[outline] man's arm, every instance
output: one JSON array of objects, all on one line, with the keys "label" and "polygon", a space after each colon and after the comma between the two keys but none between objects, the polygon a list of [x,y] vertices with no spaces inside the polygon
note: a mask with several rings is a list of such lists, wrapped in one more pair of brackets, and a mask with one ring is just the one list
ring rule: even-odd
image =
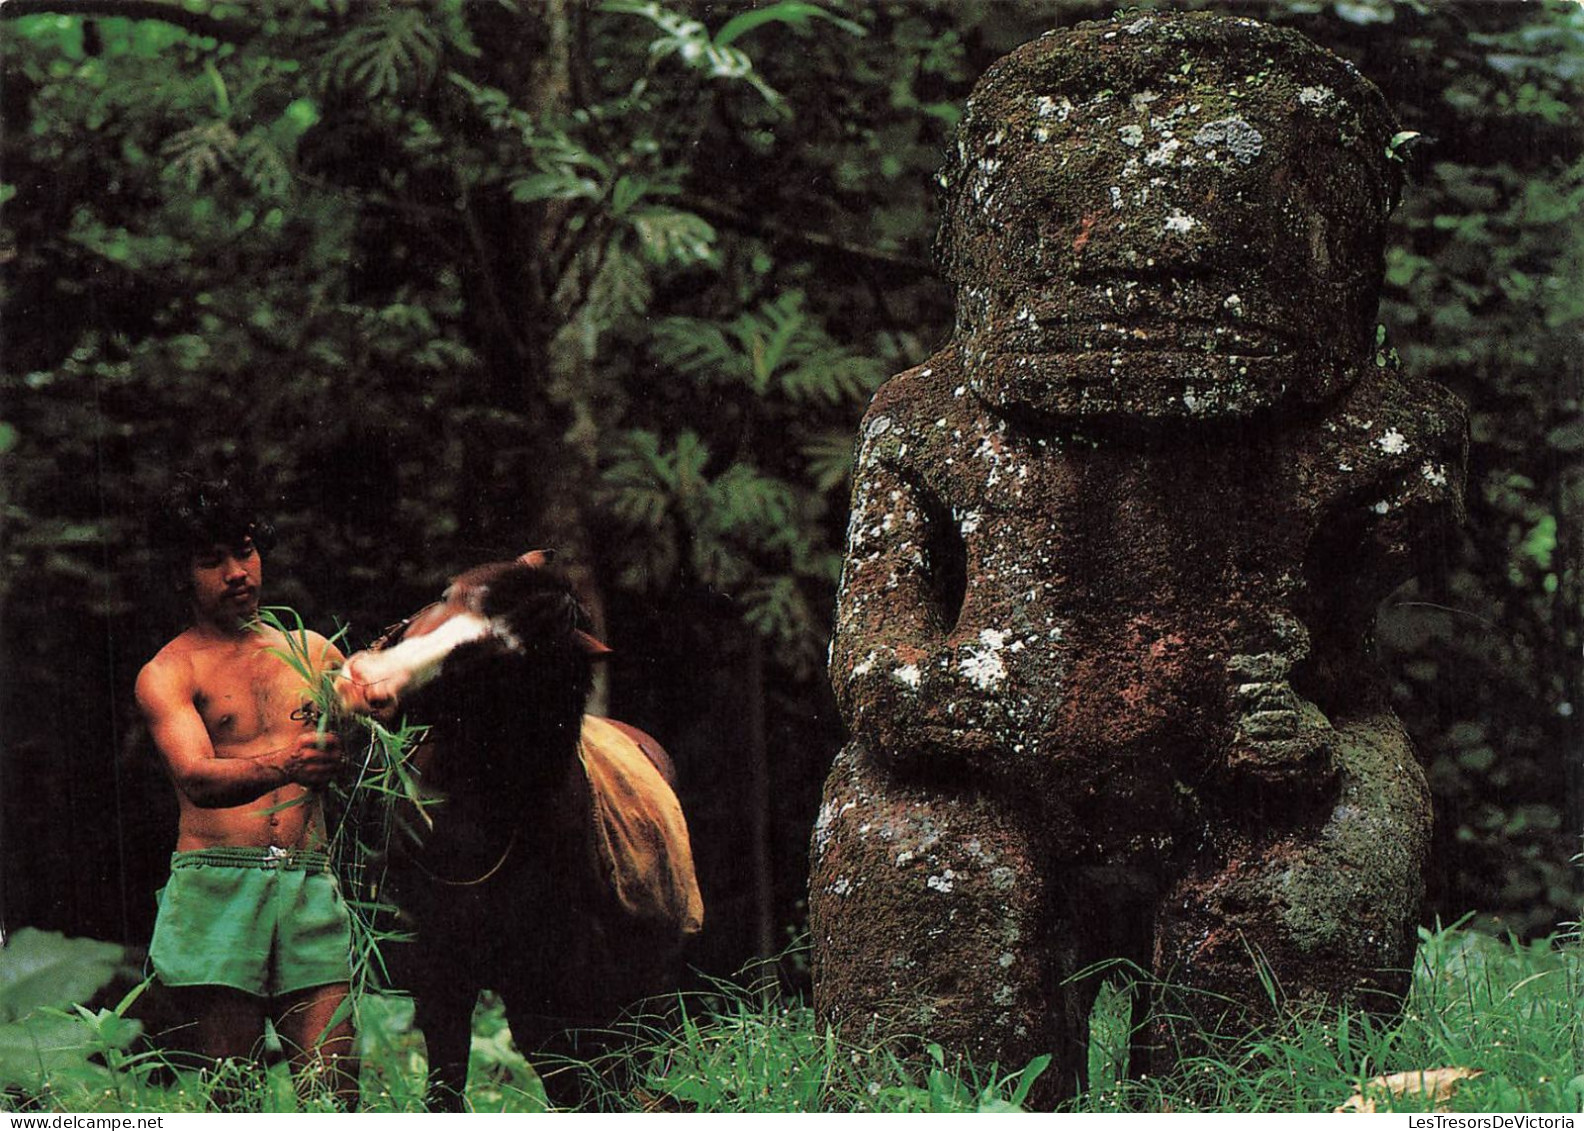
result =
[{"label": "man's arm", "polygon": [[157,747],[176,786],[199,808],[228,808],[246,803],[290,782],[313,788],[329,782],[339,768],[340,758],[331,738],[324,748],[313,731],[306,731],[287,745],[254,758],[219,758],[193,701],[190,677],[175,663],[154,660],[141,671],[136,684],[136,697]]}]

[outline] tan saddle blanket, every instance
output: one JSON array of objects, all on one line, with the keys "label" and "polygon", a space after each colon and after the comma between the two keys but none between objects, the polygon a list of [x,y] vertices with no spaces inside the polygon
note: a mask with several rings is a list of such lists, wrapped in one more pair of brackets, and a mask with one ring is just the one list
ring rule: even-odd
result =
[{"label": "tan saddle blanket", "polygon": [[598,860],[620,905],[636,918],[672,924],[680,935],[696,935],[703,926],[703,904],[697,882],[687,825],[677,795],[634,738],[609,720],[593,716],[584,716],[579,754],[592,790],[594,810],[594,833]]}]

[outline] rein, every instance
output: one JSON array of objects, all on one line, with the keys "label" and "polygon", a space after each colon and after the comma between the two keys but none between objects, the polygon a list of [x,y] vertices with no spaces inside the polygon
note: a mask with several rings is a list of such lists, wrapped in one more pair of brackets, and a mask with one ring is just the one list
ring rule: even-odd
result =
[{"label": "rein", "polygon": [[488,880],[503,867],[520,837],[521,827],[517,826],[499,858],[486,872],[472,880],[452,880],[439,876],[426,867],[416,856],[412,857],[412,863],[428,878],[438,883],[449,886],[476,886]]}]

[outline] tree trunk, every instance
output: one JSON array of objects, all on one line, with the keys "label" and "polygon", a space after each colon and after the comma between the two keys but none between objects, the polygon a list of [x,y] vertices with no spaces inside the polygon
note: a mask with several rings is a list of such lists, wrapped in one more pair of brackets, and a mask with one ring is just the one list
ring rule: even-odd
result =
[{"label": "tree trunk", "polygon": [[1565,826],[1575,846],[1584,834],[1584,514],[1569,502],[1584,497],[1584,467],[1564,468],[1556,475],[1552,506],[1557,521],[1558,539],[1553,563],[1558,584],[1553,604],[1552,649],[1561,683],[1561,701],[1557,708],[1562,717],[1559,729],[1563,738],[1562,754],[1565,767]]},{"label": "tree trunk", "polygon": [[[562,273],[577,270],[577,258],[560,245],[574,201],[548,201],[532,209],[513,207],[522,247],[529,253],[518,259],[500,257],[501,268],[523,273],[509,285],[494,287],[494,293],[520,295],[517,315],[531,342],[527,357],[497,360],[497,364],[516,365],[516,373],[500,373],[498,384],[512,389],[511,402],[536,426],[536,443],[544,462],[528,470],[539,484],[540,506],[530,520],[544,545],[559,552],[559,563],[594,620],[596,635],[606,634],[603,593],[594,564],[598,556],[588,527],[589,489],[597,470],[597,447],[579,438],[580,406],[560,391],[579,387],[579,374],[557,372],[556,352],[551,347],[557,331],[575,317],[582,298],[579,288],[562,287]],[[517,95],[525,109],[536,118],[561,116],[575,109],[582,66],[578,54],[584,10],[575,0],[546,0],[520,6],[520,42],[539,44],[542,49],[529,55],[518,74]],[[598,664],[588,710],[596,715],[608,713],[610,693],[607,667]]]},{"label": "tree trunk", "polygon": [[771,846],[771,794],[764,684],[765,668],[763,640],[756,631],[748,630],[747,661],[744,676],[748,739],[750,825],[757,955],[767,961],[777,955]]}]

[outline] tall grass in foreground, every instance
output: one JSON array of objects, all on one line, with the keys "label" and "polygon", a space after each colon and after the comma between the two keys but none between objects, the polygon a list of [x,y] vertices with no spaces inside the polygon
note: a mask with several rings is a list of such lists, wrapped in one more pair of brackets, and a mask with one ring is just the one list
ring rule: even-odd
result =
[{"label": "tall grass in foreground", "polygon": [[621,1090],[607,1088],[600,1099],[605,1109],[728,1112],[994,1112],[1019,1110],[1033,1085],[1049,1065],[1048,1055],[1022,1066],[974,1065],[950,1055],[930,1041],[909,1042],[923,1049],[923,1056],[906,1062],[890,1046],[855,1046],[818,1027],[808,1004],[759,988],[721,982],[711,992],[682,996],[664,1025],[634,1022],[637,1039],[632,1049],[611,1056],[618,1064],[595,1065],[627,1083]]},{"label": "tall grass in foreground", "polygon": [[[1461,1112],[1579,1112],[1584,1098],[1584,1027],[1577,1008],[1584,981],[1584,952],[1576,942],[1518,944],[1467,930],[1422,931],[1412,988],[1401,1015],[1384,1019],[1346,1010],[1288,1009],[1264,1032],[1202,1035],[1203,1048],[1162,1079],[1127,1079],[1128,993],[1114,981],[1097,1006],[1090,1056],[1091,1086],[1066,1108],[1086,1112],[1329,1112],[1377,1076],[1439,1068],[1470,1068],[1481,1074],[1463,1081],[1446,1107]],[[929,1111],[1004,1110],[1017,1106],[1044,1065],[979,1068],[953,1061],[932,1045],[928,1064],[903,1063],[887,1048],[861,1049],[842,1044],[818,1029],[803,1003],[771,1001],[740,991],[721,993],[706,1012],[684,1010],[679,1026],[648,1032],[630,1066],[641,1087],[629,1095],[609,1097],[610,1106],[632,1110],[645,1104],[711,1111]],[[1432,1103],[1425,1095],[1397,1096],[1365,1088],[1381,1110],[1429,1111]]]},{"label": "tall grass in foreground", "polygon": [[[1385,1017],[1347,1010],[1283,1008],[1278,1021],[1257,1033],[1207,1035],[1204,1050],[1183,1060],[1166,1079],[1124,1079],[1113,1068],[1072,1105],[1082,1111],[1158,1111],[1329,1112],[1363,1089],[1382,1111],[1432,1111],[1426,1095],[1393,1096],[1365,1085],[1378,1076],[1462,1067],[1480,1074],[1463,1081],[1443,1109],[1460,1112],[1579,1112],[1584,1098],[1584,1026],[1577,1009],[1584,982],[1584,953],[1576,939],[1525,944],[1499,940],[1472,930],[1422,930],[1411,988],[1401,1014]],[[1125,1042],[1125,1022],[1097,1017],[1096,1041]],[[1280,989],[1267,982],[1267,991],[1279,1002]]]},{"label": "tall grass in foreground", "polygon": [[[1575,941],[1518,944],[1463,930],[1424,931],[1408,999],[1400,1015],[1384,1019],[1346,1011],[1290,1010],[1263,1032],[1204,1036],[1203,1050],[1162,1079],[1126,1078],[1127,996],[1119,983],[1100,999],[1091,1049],[1092,1086],[1066,1107],[1091,1112],[1321,1112],[1334,1110],[1376,1075],[1440,1068],[1469,1068],[1481,1074],[1463,1081],[1446,1108],[1460,1112],[1579,1112],[1584,1095],[1584,1025],[1577,1008],[1584,981],[1584,949]],[[808,1004],[755,986],[720,983],[706,993],[676,998],[667,1025],[637,1023],[633,1047],[599,1067],[619,1070],[624,1086],[603,1092],[600,1106],[613,1110],[753,1111],[1003,1111],[1017,1109],[1048,1064],[977,1066],[957,1061],[924,1038],[925,1056],[905,1062],[889,1047],[855,1047],[818,1028]],[[193,1072],[177,1072],[155,1051],[135,1051],[117,1032],[120,1010],[81,1011],[92,1057],[0,1090],[0,1110],[103,1111],[211,1111],[215,1085]],[[422,1043],[410,1026],[410,1002],[371,994],[358,1005],[365,1111],[422,1111]],[[499,1003],[487,998],[476,1016],[468,1100],[480,1111],[542,1111],[544,1097],[534,1073],[512,1045]],[[312,1090],[299,1098],[281,1063],[228,1081],[251,1111],[330,1110],[331,1100]],[[1379,1110],[1429,1111],[1428,1098],[1378,1096]]]}]

